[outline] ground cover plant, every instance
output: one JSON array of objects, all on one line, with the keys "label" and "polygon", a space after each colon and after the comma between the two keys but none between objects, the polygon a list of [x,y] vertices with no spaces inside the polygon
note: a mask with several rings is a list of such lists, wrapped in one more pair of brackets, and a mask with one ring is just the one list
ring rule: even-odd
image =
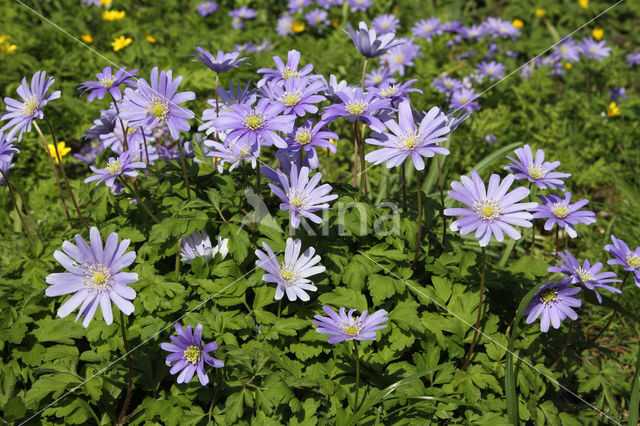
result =
[{"label": "ground cover plant", "polygon": [[361,0],[221,1],[15,0],[0,4],[0,86],[4,100],[0,117],[0,266],[0,419],[6,424],[638,424],[640,352],[639,340],[640,248],[638,178],[640,36],[637,31],[639,9],[632,1],[424,1]]}]

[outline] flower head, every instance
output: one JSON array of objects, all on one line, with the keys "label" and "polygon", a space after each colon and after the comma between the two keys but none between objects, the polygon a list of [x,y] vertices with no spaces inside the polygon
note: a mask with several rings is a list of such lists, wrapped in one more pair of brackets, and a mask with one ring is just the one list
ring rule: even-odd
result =
[{"label": "flower head", "polygon": [[38,71],[33,76],[31,80],[31,86],[28,85],[26,78],[23,78],[21,85],[17,88],[17,92],[23,102],[7,97],[3,98],[7,108],[7,112],[1,116],[0,120],[4,121],[9,120],[0,130],[0,132],[6,132],[7,138],[11,139],[17,135],[17,140],[20,141],[24,132],[31,132],[31,124],[34,119],[42,119],[44,115],[42,109],[49,101],[54,100],[60,97],[61,91],[55,91],[51,93],[47,93],[49,89],[55,80],[51,77],[47,78],[45,71]]},{"label": "flower head", "polygon": [[140,168],[144,168],[147,166],[143,163],[138,161],[134,161],[134,158],[139,157],[142,151],[137,150],[129,150],[120,155],[118,158],[110,157],[108,164],[104,169],[99,169],[93,166],[90,166],[91,170],[96,174],[85,179],[85,183],[98,180],[97,181],[96,185],[104,181],[106,186],[110,188],[114,186],[116,179],[121,176],[135,177],[139,174],[135,169]]},{"label": "flower head", "polygon": [[574,227],[577,223],[591,224],[596,222],[595,213],[591,211],[579,210],[590,202],[585,199],[570,205],[571,197],[571,192],[565,192],[563,199],[558,194],[552,194],[547,196],[539,195],[537,196],[543,203],[536,206],[533,218],[548,218],[543,228],[549,232],[556,224],[560,227],[563,227],[567,233],[571,238],[575,238],[577,234]]},{"label": "flower head", "polygon": [[289,136],[288,142],[290,151],[305,151],[305,157],[308,162],[311,169],[316,169],[320,166],[316,148],[328,149],[331,153],[335,153],[337,149],[336,145],[330,141],[336,141],[340,138],[333,132],[321,130],[325,127],[326,123],[321,121],[314,125],[312,119],[308,119],[302,126],[295,128]]},{"label": "flower head", "polygon": [[131,39],[133,38],[125,37],[124,35],[120,35],[122,36],[115,38],[113,42],[112,43],[113,50],[116,52],[121,50],[125,48],[131,44],[133,40]]},{"label": "flower head", "polygon": [[[329,24],[327,11],[322,9],[315,9],[310,11],[305,15],[305,19],[310,26],[326,26]],[[293,24],[292,27],[293,30]]]},{"label": "flower head", "polygon": [[423,170],[425,165],[422,157],[432,157],[436,154],[448,155],[449,151],[437,144],[445,141],[450,130],[446,125],[446,118],[437,107],[433,107],[422,120],[419,125],[415,124],[409,101],[404,101],[399,104],[399,121],[390,120],[384,123],[391,132],[379,133],[372,133],[373,138],[367,139],[366,142],[372,145],[382,146],[383,148],[368,153],[365,157],[366,161],[378,164],[385,162],[388,168],[399,166],[410,156],[416,169]]},{"label": "flower head", "polygon": [[268,82],[275,83],[279,83],[292,78],[301,78],[307,76],[313,69],[313,64],[307,64],[298,71],[298,68],[301,56],[299,51],[295,50],[289,50],[287,58],[287,63],[285,64],[281,58],[277,56],[272,57],[277,69],[263,68],[258,69],[258,73],[264,74],[263,78],[256,84],[260,87]]},{"label": "flower head", "polygon": [[344,117],[349,121],[353,122],[357,119],[364,122],[375,130],[380,131],[384,130],[384,125],[374,114],[381,110],[390,107],[390,99],[380,99],[373,91],[365,93],[360,87],[353,90],[346,89],[336,94],[343,103],[330,105],[325,110],[321,119],[329,123],[339,117]]},{"label": "flower head", "polygon": [[561,58],[570,63],[574,63],[579,61],[579,56],[581,52],[581,49],[571,37],[567,37],[554,47],[554,52],[551,54],[550,59]]},{"label": "flower head", "polygon": [[[221,174],[224,169],[224,163],[230,163],[229,171],[231,171],[244,161],[251,163],[252,168],[256,167],[259,150],[259,146],[250,144],[245,141],[241,142],[237,139],[231,140],[224,138],[224,143],[220,143],[215,141],[207,140],[204,143],[211,151],[205,155],[208,157],[217,158],[221,160],[218,164],[218,169]],[[218,137],[223,138],[222,133]]]},{"label": "flower head", "polygon": [[103,20],[108,21],[116,21],[121,20],[125,17],[126,13],[125,11],[113,10],[107,10],[102,13],[102,16]]},{"label": "flower head", "polygon": [[284,211],[290,211],[290,216],[291,226],[297,228],[300,224],[301,216],[305,217],[315,223],[321,223],[322,219],[313,212],[328,209],[330,204],[326,203],[339,197],[336,195],[327,195],[333,188],[328,184],[317,186],[322,177],[322,173],[317,173],[309,180],[310,169],[307,167],[302,167],[299,172],[297,165],[292,165],[290,175],[286,176],[281,170],[277,170],[277,174],[281,187],[271,183],[269,185],[274,194],[281,200],[280,209]]},{"label": "flower head", "polygon": [[602,300],[600,293],[594,290],[596,288],[601,288],[614,293],[622,293],[622,291],[606,283],[621,282],[623,281],[614,278],[617,276],[612,272],[600,272],[603,266],[602,262],[598,262],[592,265],[588,259],[585,259],[582,266],[568,250],[565,250],[564,253],[558,253],[560,257],[563,261],[557,260],[558,266],[552,266],[548,268],[548,272],[556,272],[564,274],[570,277],[572,284],[582,283],[586,288],[594,291],[600,304]]},{"label": "flower head", "polygon": [[366,86],[378,86],[384,83],[392,84],[396,82],[396,80],[393,76],[393,74],[389,68],[390,67],[382,66],[366,74],[365,83]]},{"label": "flower head", "polygon": [[399,20],[395,15],[391,14],[385,14],[377,17],[372,21],[372,29],[381,35],[389,33],[394,33],[398,30]]},{"label": "flower head", "polygon": [[297,12],[301,12],[304,8],[309,6],[313,3],[312,2],[311,0],[289,0],[288,4],[287,6],[289,11],[293,13]]},{"label": "flower head", "polygon": [[136,83],[130,80],[134,77],[138,70],[136,69],[130,71],[126,71],[126,67],[121,68],[114,74],[112,75],[111,66],[105,67],[101,73],[96,74],[97,81],[88,81],[81,84],[78,89],[80,90],[84,89],[81,94],[81,96],[87,92],[89,92],[88,101],[91,102],[97,97],[101,101],[108,91],[116,101],[121,99],[121,92],[119,88],[120,84],[126,84],[135,87]]},{"label": "flower head", "polygon": [[367,58],[373,58],[381,56],[389,49],[399,44],[399,42],[395,40],[395,33],[388,33],[378,36],[374,29],[368,29],[367,23],[360,21],[357,33],[351,25],[347,23],[347,29],[343,31],[349,36],[360,53]]},{"label": "flower head", "polygon": [[196,373],[202,386],[209,384],[209,379],[204,369],[205,363],[215,368],[220,368],[224,366],[224,362],[211,356],[207,353],[218,349],[218,344],[213,341],[203,345],[202,338],[203,325],[197,324],[194,331],[189,325],[185,329],[178,323],[174,324],[178,336],[170,336],[172,343],[161,343],[161,348],[166,351],[171,352],[166,358],[166,364],[171,367],[170,374],[174,375],[179,372],[177,379],[177,383],[189,383]]},{"label": "flower head", "polygon": [[412,39],[397,39],[398,44],[396,46],[392,47],[380,57],[381,64],[389,67],[390,71],[397,73],[402,77],[405,73],[405,67],[412,67],[414,64],[413,60],[417,57],[422,56],[421,50],[419,44],[414,44]]},{"label": "flower head", "polygon": [[514,175],[509,175],[500,182],[500,177],[496,174],[491,175],[487,188],[477,172],[471,171],[471,179],[465,176],[461,176],[462,183],[452,182],[451,186],[453,190],[448,192],[449,196],[469,207],[467,208],[446,208],[443,213],[448,216],[464,216],[450,224],[451,230],[465,235],[475,230],[475,236],[483,247],[487,245],[493,235],[501,243],[504,238],[504,233],[514,239],[518,239],[522,236],[512,225],[527,227],[532,227],[530,220],[534,217],[526,211],[537,206],[537,203],[517,203],[528,196],[530,192],[526,187],[519,187],[508,193],[507,192],[515,180]]},{"label": "flower head", "polygon": [[284,81],[283,85],[272,85],[272,93],[274,101],[280,105],[284,114],[291,114],[299,116],[303,116],[309,113],[315,113],[319,109],[314,105],[327,99],[318,93],[323,90],[324,86],[322,81],[315,81],[303,78],[292,78]]},{"label": "flower head", "polygon": [[131,240],[126,239],[119,242],[117,232],[110,233],[103,247],[100,233],[96,227],[91,227],[90,232],[90,246],[79,234],[75,235],[76,246],[66,240],[62,245],[62,251],[54,251],[54,258],[68,271],[63,273],[52,273],[46,277],[46,283],[50,285],[45,292],[47,296],[51,297],[74,293],[58,310],[58,316],[63,318],[80,306],[76,321],[82,316],[83,320],[82,325],[87,328],[99,305],[106,324],[110,325],[113,321],[111,301],[126,315],[130,315],[135,309],[131,302],[136,296],[136,292],[127,285],[138,281],[138,273],[120,271],[134,262],[136,255],[134,251],[125,253]]},{"label": "flower head", "polygon": [[[70,152],[71,152],[71,148],[66,146],[66,144],[64,141],[60,141],[55,147],[53,144],[48,144],[47,146],[49,154],[56,164],[58,164],[58,154],[61,159]],[[57,155],[56,153],[57,150]]]},{"label": "flower head", "polygon": [[535,183],[541,189],[545,189],[548,187],[552,189],[564,189],[563,179],[570,177],[572,174],[556,172],[552,171],[562,164],[558,161],[550,162],[545,162],[545,155],[544,151],[540,149],[536,151],[536,155],[534,156],[530,147],[527,143],[523,148],[519,148],[515,150],[517,160],[511,157],[506,157],[513,162],[504,169],[514,172],[517,179],[528,179],[530,183]]},{"label": "flower head", "polygon": [[201,257],[206,264],[213,259],[219,252],[223,260],[228,253],[228,239],[223,239],[218,235],[218,244],[213,248],[209,237],[205,231],[201,230],[193,233],[183,239],[180,250],[181,259],[180,260],[185,263],[191,264],[196,257]]},{"label": "flower head", "polygon": [[414,92],[422,94],[422,90],[412,87],[413,84],[419,80],[416,79],[412,79],[402,83],[397,84],[383,83],[376,88],[372,88],[372,92],[376,93],[380,99],[389,99],[393,105],[397,105],[400,102],[408,100],[408,93]]},{"label": "flower head", "polygon": [[388,327],[382,324],[390,320],[387,316],[388,312],[384,310],[379,310],[370,315],[365,309],[360,316],[354,317],[353,313],[356,309],[350,309],[347,314],[346,308],[341,307],[338,313],[328,306],[323,306],[323,309],[328,316],[315,315],[313,323],[319,327],[315,330],[319,333],[331,335],[328,339],[328,343],[335,344],[347,340],[376,340],[376,330]]},{"label": "flower head", "polygon": [[503,77],[506,67],[502,64],[498,63],[494,61],[488,62],[489,61],[484,61],[477,65],[476,72],[481,79],[487,78],[491,81],[497,80]]},{"label": "flower head", "polygon": [[636,50],[636,52],[629,53],[626,58],[626,64],[627,62],[629,68],[633,67],[634,66],[640,65],[640,52]]},{"label": "flower head", "polygon": [[11,160],[14,154],[19,153],[19,151],[13,144],[13,139],[2,133],[0,133],[0,162],[6,162]]},{"label": "flower head", "polygon": [[434,79],[432,86],[439,92],[448,94],[463,88],[462,82],[460,80],[448,77],[446,75],[442,74],[440,78]]},{"label": "flower head", "polygon": [[604,58],[610,56],[611,48],[607,46],[605,40],[597,41],[588,37],[584,37],[580,46],[583,55],[589,58],[597,60],[602,62]]},{"label": "flower head", "polygon": [[190,54],[190,56],[196,57],[198,61],[205,65],[218,74],[224,73],[243,64],[249,58],[238,58],[239,52],[225,53],[219,49],[215,56],[201,47],[196,46],[195,48],[197,51]]},{"label": "flower head", "polygon": [[290,301],[294,301],[298,298],[303,301],[308,301],[310,298],[306,291],[316,291],[317,289],[308,277],[324,272],[326,268],[318,264],[321,260],[320,256],[315,255],[315,249],[311,247],[301,254],[302,245],[301,240],[297,239],[288,238],[286,244],[284,259],[283,263],[279,263],[278,259],[273,251],[267,243],[263,242],[263,247],[266,251],[266,253],[256,249],[255,253],[258,258],[256,265],[267,272],[263,277],[263,281],[268,282],[277,283],[275,296],[275,300],[281,300],[285,293]]},{"label": "flower head", "polygon": [[414,24],[412,31],[414,36],[426,39],[427,41],[431,41],[431,38],[435,35],[439,35],[444,33],[440,18],[433,17],[426,20],[422,19]]},{"label": "flower head", "polygon": [[173,80],[171,70],[159,72],[157,66],[151,70],[150,84],[142,78],[138,80],[137,90],[127,89],[121,114],[121,118],[127,121],[130,127],[147,127],[152,128],[166,124],[173,139],[177,140],[180,130],[188,131],[190,127],[188,120],[194,117],[194,112],[178,105],[184,102],[195,99],[195,94],[191,92],[176,92],[182,80],[182,75]]},{"label": "flower head", "polygon": [[610,259],[606,262],[610,265],[618,265],[623,266],[626,271],[633,273],[635,282],[638,287],[640,287],[640,247],[637,247],[635,251],[632,251],[626,243],[622,240],[617,238],[612,234],[611,236],[612,244],[605,245],[605,250],[615,257],[614,259]]},{"label": "flower head", "polygon": [[563,321],[568,317],[575,321],[579,315],[571,308],[581,307],[581,298],[574,296],[581,291],[579,287],[570,287],[571,283],[571,279],[567,278],[557,283],[551,282],[542,286],[524,311],[524,315],[527,315],[526,323],[530,324],[540,317],[540,330],[545,333],[548,332],[550,323],[557,330]]},{"label": "flower head", "polygon": [[196,10],[198,14],[202,17],[205,17],[209,15],[214,13],[218,8],[219,7],[217,3],[213,1],[202,1],[198,6]]},{"label": "flower head", "polygon": [[451,108],[457,110],[461,109],[470,112],[479,109],[478,102],[474,100],[480,96],[472,89],[468,89],[464,87],[460,89],[455,91],[454,91],[451,97]]}]

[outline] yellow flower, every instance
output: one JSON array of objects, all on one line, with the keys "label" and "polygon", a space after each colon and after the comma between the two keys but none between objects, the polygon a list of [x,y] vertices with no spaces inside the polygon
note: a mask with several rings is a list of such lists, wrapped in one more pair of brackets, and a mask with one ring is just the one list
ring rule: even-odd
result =
[{"label": "yellow flower", "polygon": [[108,10],[103,12],[102,16],[105,21],[116,21],[120,20],[124,18],[126,13],[125,11],[112,10]]},{"label": "yellow flower", "polygon": [[117,52],[118,51],[125,48],[126,47],[131,44],[132,40],[131,38],[126,38],[123,35],[117,38],[112,42],[113,50]]},{"label": "yellow flower", "polygon": [[304,23],[295,19],[294,19],[292,23],[292,31],[293,29],[294,33],[298,33],[304,31],[305,27]]},{"label": "yellow flower", "polygon": [[93,42],[93,39],[91,35],[89,34],[82,34],[81,37],[82,41],[88,44],[89,44]]},{"label": "yellow flower", "polygon": [[112,1],[113,0],[99,0],[102,7],[103,6],[107,6],[111,5]]},{"label": "yellow flower", "polygon": [[600,41],[603,37],[604,32],[602,28],[596,28],[592,30],[592,35],[595,40]]},{"label": "yellow flower", "polygon": [[612,101],[608,106],[606,109],[607,116],[609,117],[613,117],[619,115],[620,115],[619,107],[617,106],[616,102],[614,102]]},{"label": "yellow flower", "polygon": [[6,41],[7,37],[8,36],[3,35],[0,35],[0,43],[4,43]]},{"label": "yellow flower", "polygon": [[588,8],[589,4],[589,0],[578,0],[579,6],[585,9]]},{"label": "yellow flower", "polygon": [[570,62],[566,62],[568,63],[565,63],[565,67],[566,69],[570,69],[572,68],[572,64]]},{"label": "yellow flower", "polygon": [[512,25],[516,28],[522,28],[524,26],[524,22],[521,20],[517,18],[512,21]]},{"label": "yellow flower", "polygon": [[337,28],[339,24],[340,20],[337,18],[332,18],[331,21],[332,26],[335,28]]},{"label": "yellow flower", "polygon": [[150,43],[155,43],[156,41],[156,40],[153,36],[148,34],[148,35],[145,36],[146,41],[148,41]]},{"label": "yellow flower", "polygon": [[[61,159],[68,154],[71,150],[71,148],[67,147],[66,146],[64,141],[62,141],[57,144],[57,150]],[[57,164],[59,162],[58,161],[56,153],[56,149],[53,144],[48,144],[48,149],[50,156],[54,159]]]},{"label": "yellow flower", "polygon": [[14,44],[8,44],[6,48],[6,52],[7,54],[11,54],[14,53],[17,48],[18,47]]},{"label": "yellow flower", "polygon": [[540,9],[536,9],[535,14],[536,17],[541,18],[545,16],[546,14],[546,10],[544,9],[538,8]]}]

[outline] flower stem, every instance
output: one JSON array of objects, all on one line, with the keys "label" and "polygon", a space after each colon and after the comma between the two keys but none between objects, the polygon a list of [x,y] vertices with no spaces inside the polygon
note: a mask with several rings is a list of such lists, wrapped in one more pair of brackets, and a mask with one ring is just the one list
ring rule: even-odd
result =
[{"label": "flower stem", "polygon": [[[89,232],[89,228],[79,208],[72,190],[71,186],[64,168],[63,163],[58,150],[57,147],[55,134],[52,126],[46,115],[43,114],[43,117],[49,128],[53,141],[52,141],[54,148],[55,153],[59,168],[64,180],[71,199],[75,209],[81,221],[87,232]],[[37,123],[34,122],[34,126],[38,129]]]},{"label": "flower stem", "polygon": [[554,257],[558,257],[559,247],[559,227],[556,223],[555,236],[555,253]]},{"label": "flower stem", "polygon": [[146,139],[145,130],[142,126],[140,129],[140,131],[141,131],[144,143],[144,145],[146,160],[147,164],[151,163],[149,161],[148,147],[148,144]]},{"label": "flower stem", "polygon": [[[129,147],[128,146],[127,131],[123,121],[120,117],[120,113],[117,101],[116,100],[112,93],[109,91],[110,94],[113,100],[114,105],[121,127],[124,141],[123,142],[123,151],[127,151]],[[144,134],[144,130],[145,129],[141,128],[142,133]]]},{"label": "flower stem", "polygon": [[361,86],[364,91],[365,88],[365,76],[368,62],[368,58],[365,58],[364,60],[362,74],[361,82]]},{"label": "flower stem", "polygon": [[217,380],[217,385],[215,389],[209,409],[208,414],[209,421],[211,421],[212,412],[216,402],[219,394],[219,390],[221,386],[222,379],[221,374],[219,369],[215,369],[216,376]]},{"label": "flower stem", "polygon": [[357,188],[357,181],[358,159],[358,147],[357,130],[357,126],[358,120],[356,120],[353,125],[354,131],[354,155],[353,176],[353,188]]},{"label": "flower stem", "polygon": [[278,302],[277,311],[277,317],[280,318],[281,316],[281,310],[282,302],[281,298]]},{"label": "flower stem", "polygon": [[0,172],[4,178],[7,186],[8,187],[13,204],[21,222],[25,232],[31,242],[34,242],[34,239],[29,231],[23,216],[19,209],[13,189],[10,183],[6,174],[0,169]]},{"label": "flower stem", "polygon": [[129,190],[132,195],[133,193],[137,201],[143,208],[146,212],[156,223],[160,223],[159,219],[154,215],[146,204],[142,199],[139,193],[135,188],[128,184],[128,183],[125,179],[120,176],[121,181],[125,187]]},{"label": "flower stem", "polygon": [[180,252],[183,239],[183,234],[180,234],[179,240],[178,240],[176,257],[175,262],[175,268],[176,282],[180,281],[179,280],[180,272]]},{"label": "flower stem", "polygon": [[442,207],[441,216],[442,214],[443,225],[442,246],[444,247],[446,242],[447,228],[447,222],[446,217],[444,214],[445,205],[444,200],[443,181],[441,169],[441,161],[440,156],[436,154],[436,158],[438,174],[439,185],[440,199]]},{"label": "flower stem", "polygon": [[417,189],[418,191],[417,195],[418,205],[418,228],[416,246],[414,257],[412,263],[412,269],[416,263],[420,253],[422,238],[422,208],[421,183],[420,170],[416,170]]},{"label": "flower stem", "polygon": [[[219,117],[219,74],[217,73],[216,72],[215,89],[216,112],[216,117]],[[214,168],[216,168],[217,170],[218,159],[216,156],[214,159]],[[215,137],[216,141],[220,142],[218,133],[216,130],[215,135]]]},{"label": "flower stem", "polygon": [[261,176],[260,167],[259,163],[256,167],[256,194],[260,197],[262,196],[261,191]]},{"label": "flower stem", "polygon": [[481,279],[479,301],[477,318],[474,329],[474,334],[471,345],[469,349],[465,360],[461,370],[465,371],[470,361],[477,339],[479,331],[480,322],[482,314],[483,300],[483,296],[485,280],[485,274],[486,260],[485,249],[486,248],[482,247],[481,274]]},{"label": "flower stem", "polygon": [[[531,240],[530,255],[530,259],[532,260],[534,256],[535,240],[535,223],[532,219],[532,235]],[[529,186],[529,202],[532,202],[532,198],[533,200],[531,189],[532,191],[532,184],[530,181]]]},{"label": "flower stem", "polygon": [[131,397],[133,383],[132,382],[132,374],[133,376],[131,354],[130,356],[128,341],[127,342],[124,314],[120,310],[120,320],[123,339],[125,351],[127,357],[128,369],[128,376],[127,391],[123,406],[119,417],[118,424],[122,424],[126,414]]},{"label": "flower stem", "polygon": [[51,157],[47,144],[46,140],[39,127],[35,121],[33,123],[40,137],[52,170],[56,183],[59,195],[63,205],[66,215],[71,227],[74,227],[70,217],[60,182],[57,169],[56,168],[53,160]]},{"label": "flower stem", "polygon": [[187,191],[187,200],[191,202],[190,187],[186,165],[183,154],[183,149],[182,142],[180,138],[178,138],[179,156],[184,179]]},{"label": "flower stem", "polygon": [[403,211],[406,212],[407,208],[407,200],[406,183],[406,179],[405,162],[403,162],[401,166],[402,184],[403,205]]},{"label": "flower stem", "polygon": [[359,139],[360,155],[361,169],[360,176],[361,174],[360,186],[363,188],[365,197],[368,193],[367,182],[367,170],[365,162],[365,144],[363,140],[364,128],[364,123],[358,134]]},{"label": "flower stem", "polygon": [[359,355],[358,348],[356,340],[353,340],[354,348],[354,353],[356,365],[356,381],[354,406],[353,413],[355,414],[356,413],[358,409],[359,395],[359,384],[360,374]]},{"label": "flower stem", "polygon": [[560,352],[555,361],[549,368],[549,370],[553,370],[557,365],[564,355],[568,346],[573,327],[573,322],[570,322],[568,331],[564,342]]}]

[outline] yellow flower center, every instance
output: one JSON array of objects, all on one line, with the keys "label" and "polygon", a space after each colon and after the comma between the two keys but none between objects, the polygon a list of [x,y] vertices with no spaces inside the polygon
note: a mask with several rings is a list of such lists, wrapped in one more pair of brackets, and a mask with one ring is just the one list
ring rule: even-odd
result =
[{"label": "yellow flower center", "polygon": [[543,170],[541,166],[537,166],[531,165],[528,168],[528,173],[531,178],[535,180],[544,178],[547,173],[547,171]]},{"label": "yellow flower center", "polygon": [[189,346],[184,352],[184,357],[187,361],[188,362],[192,364],[195,364],[200,361],[201,354],[201,350],[199,347],[195,346]]},{"label": "yellow flower center", "polygon": [[247,115],[243,121],[243,123],[248,129],[253,130],[257,130],[262,128],[264,124],[264,119],[262,113],[256,113],[253,111]]},{"label": "yellow flower center", "polygon": [[103,87],[108,88],[112,87],[112,86],[116,79],[112,76],[108,77],[105,77],[101,79],[100,78],[99,84]]},{"label": "yellow flower center", "polygon": [[108,288],[111,284],[111,273],[110,269],[105,266],[101,264],[94,264],[89,267],[86,274],[86,278],[84,282],[86,288],[100,291]]},{"label": "yellow flower center", "polygon": [[551,209],[552,213],[558,218],[564,218],[568,216],[570,212],[570,210],[567,205],[560,203],[554,203]]},{"label": "yellow flower center", "polygon": [[357,337],[364,328],[364,326],[358,316],[353,323],[344,322],[339,326],[342,331],[346,334],[351,337]]},{"label": "yellow flower center", "polygon": [[369,103],[363,100],[358,100],[356,101],[352,101],[348,102],[345,106],[345,109],[352,115],[361,115],[368,110]]},{"label": "yellow flower center", "polygon": [[105,168],[105,169],[109,174],[114,175],[122,171],[123,167],[122,163],[118,160],[120,159],[116,159],[114,160],[109,162],[109,163]]},{"label": "yellow flower center", "polygon": [[390,87],[385,89],[381,90],[380,94],[382,98],[386,98],[388,96],[396,94],[398,91],[398,87],[395,85],[391,85]]},{"label": "yellow flower center", "polygon": [[489,200],[485,198],[479,201],[474,201],[473,207],[477,214],[482,220],[492,221],[500,216],[502,209],[499,204],[498,200]]},{"label": "yellow flower center", "polygon": [[312,137],[310,130],[307,128],[301,128],[297,130],[296,135],[294,139],[298,144],[303,146],[308,144],[311,143]]},{"label": "yellow flower center", "polygon": [[593,54],[595,54],[597,52],[597,48],[594,46],[593,46],[589,48],[589,52]]},{"label": "yellow flower center", "polygon": [[459,99],[459,103],[462,104],[466,104],[468,101],[468,97],[464,96],[461,96]]},{"label": "yellow flower center", "polygon": [[558,295],[558,289],[556,288],[545,289],[540,295],[539,298],[542,303],[546,305],[549,305],[559,300]]},{"label": "yellow flower center", "polygon": [[282,71],[282,77],[285,79],[293,78],[298,77],[299,73],[296,71],[291,70],[287,65]]},{"label": "yellow flower center", "polygon": [[634,253],[633,256],[630,252],[626,254],[626,259],[628,266],[633,268],[636,269],[640,267],[640,256]]},{"label": "yellow flower center", "polygon": [[586,271],[580,267],[579,267],[575,269],[575,271],[578,275],[579,276],[581,281],[584,282],[593,281],[594,277],[590,272]]},{"label": "yellow flower center", "polygon": [[158,120],[162,122],[165,121],[169,113],[169,107],[168,103],[159,97],[157,96],[153,96],[151,102],[147,110],[148,113],[153,116]]},{"label": "yellow flower center", "polygon": [[561,53],[566,54],[568,52],[568,48],[566,46],[562,46],[560,49]]},{"label": "yellow flower center", "polygon": [[381,28],[386,29],[390,27],[388,26],[390,26],[388,22],[385,22],[381,24]]},{"label": "yellow flower center", "polygon": [[401,148],[408,151],[413,150],[417,146],[420,141],[420,138],[416,129],[412,132],[408,132],[403,134],[401,138]]},{"label": "yellow flower center", "polygon": [[405,58],[404,54],[400,53],[398,53],[394,58],[394,62],[398,64],[403,63]]},{"label": "yellow flower center", "polygon": [[32,95],[29,99],[24,102],[20,110],[20,114],[24,116],[31,116],[35,114],[35,113],[38,109],[40,105],[39,101],[36,95]]},{"label": "yellow flower center", "polygon": [[278,100],[288,107],[290,107],[294,106],[298,104],[302,98],[302,93],[298,90],[296,90],[292,92],[285,92]]},{"label": "yellow flower center", "polygon": [[444,85],[445,87],[450,88],[453,86],[453,81],[449,80],[445,80]]}]

